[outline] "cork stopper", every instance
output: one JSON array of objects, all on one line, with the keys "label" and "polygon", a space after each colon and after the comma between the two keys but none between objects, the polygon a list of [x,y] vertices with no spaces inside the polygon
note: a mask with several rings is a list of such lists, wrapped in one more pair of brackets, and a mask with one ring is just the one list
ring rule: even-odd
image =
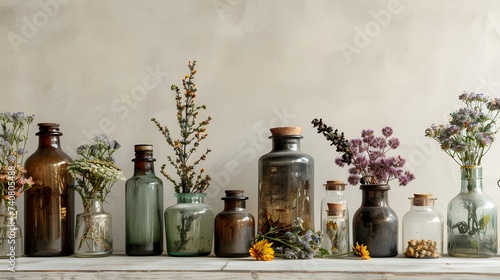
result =
[{"label": "cork stopper", "polygon": [[225,193],[226,193],[226,197],[223,197],[220,199],[225,200],[246,200],[249,198],[244,196],[244,191],[242,190],[226,190]]},{"label": "cork stopper", "polygon": [[131,160],[134,162],[139,161],[153,162],[157,160],[153,158],[153,145],[149,144],[136,144],[135,146],[134,144],[135,158]]},{"label": "cork stopper", "polygon": [[432,194],[425,194],[415,193],[413,199],[413,205],[416,206],[428,206],[430,201],[434,200],[436,199],[432,197]]},{"label": "cork stopper", "polygon": [[138,145],[134,145],[134,150],[135,152],[142,151],[153,151],[153,145],[149,144],[136,144]]},{"label": "cork stopper", "polygon": [[328,210],[327,211],[328,216],[343,216],[345,212],[344,208],[344,204],[340,203],[327,203]]},{"label": "cork stopper", "polygon": [[324,185],[326,190],[345,190],[345,188],[346,184],[341,180],[330,180],[325,184]]},{"label": "cork stopper", "polygon": [[328,209],[329,210],[343,210],[344,206],[342,203],[327,203]]},{"label": "cork stopper", "polygon": [[300,127],[276,127],[270,129],[272,135],[275,136],[279,135],[290,136],[300,136],[302,131],[302,128]]}]

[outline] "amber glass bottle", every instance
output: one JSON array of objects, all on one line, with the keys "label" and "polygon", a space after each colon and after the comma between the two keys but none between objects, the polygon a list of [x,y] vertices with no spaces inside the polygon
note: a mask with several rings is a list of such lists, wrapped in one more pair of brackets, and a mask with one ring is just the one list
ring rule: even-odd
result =
[{"label": "amber glass bottle", "polygon": [[162,255],[163,249],[163,185],[162,180],[155,175],[154,168],[153,145],[135,145],[135,159],[131,160],[134,162],[134,176],[127,180],[126,185],[126,254],[132,256]]},{"label": "amber glass bottle", "polygon": [[224,203],[224,210],[215,216],[215,222],[214,251],[216,256],[221,257],[245,257],[250,256],[249,250],[253,243],[255,233],[255,224],[253,215],[249,213],[245,212],[245,201],[249,198],[244,196],[244,192],[241,190],[226,190],[226,197],[223,197]]},{"label": "amber glass bottle", "polygon": [[74,231],[74,192],[71,188],[73,181],[67,170],[67,166],[71,162],[71,158],[61,150],[59,124],[51,123],[39,123],[39,132],[35,134],[39,137],[38,149],[26,160],[25,167],[27,171],[27,177],[32,177],[35,183],[32,188],[28,189],[25,194],[25,235],[25,255],[45,257],[71,255],[73,251]]}]

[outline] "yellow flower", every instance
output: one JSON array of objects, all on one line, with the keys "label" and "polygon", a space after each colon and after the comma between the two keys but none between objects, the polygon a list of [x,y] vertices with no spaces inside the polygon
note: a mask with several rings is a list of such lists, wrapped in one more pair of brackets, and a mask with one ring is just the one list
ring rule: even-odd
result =
[{"label": "yellow flower", "polygon": [[352,246],[353,251],[354,255],[359,256],[364,260],[368,260],[371,259],[370,254],[367,248],[367,246],[362,244],[360,246],[357,241],[356,244],[356,246]]},{"label": "yellow flower", "polygon": [[269,241],[264,239],[255,243],[249,251],[251,256],[256,260],[259,260],[270,261],[274,259],[274,251],[272,247],[270,246],[274,243],[269,243],[267,242]]}]

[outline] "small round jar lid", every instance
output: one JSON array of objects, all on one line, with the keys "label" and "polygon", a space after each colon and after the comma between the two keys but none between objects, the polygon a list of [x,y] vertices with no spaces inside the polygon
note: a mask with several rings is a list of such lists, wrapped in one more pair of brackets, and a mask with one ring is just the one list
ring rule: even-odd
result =
[{"label": "small round jar lid", "polygon": [[434,195],[430,194],[427,194],[415,193],[413,199],[413,205],[416,206],[425,206],[429,205],[429,201],[431,200],[435,200],[435,198],[431,197]]},{"label": "small round jar lid", "polygon": [[57,123],[38,123],[38,126],[41,127],[58,127],[61,125]]},{"label": "small round jar lid", "polygon": [[345,190],[345,188],[346,184],[341,180],[330,180],[325,184],[324,185],[326,190]]},{"label": "small round jar lid", "polygon": [[225,200],[246,200],[249,198],[244,196],[244,191],[242,190],[226,190],[225,193],[226,193],[226,197],[223,197],[220,199]]},{"label": "small round jar lid", "polygon": [[340,203],[327,203],[328,209],[327,211],[328,215],[344,215],[344,204]]},{"label": "small round jar lid", "polygon": [[58,130],[60,130],[59,126],[61,126],[57,123],[38,123],[39,131],[34,135],[47,134],[59,136],[64,135]]},{"label": "small round jar lid", "polygon": [[302,128],[300,127],[275,127],[270,129],[272,135],[274,136],[278,135],[293,136],[300,136],[302,131]]},{"label": "small round jar lid", "polygon": [[153,145],[149,144],[136,144],[138,145],[134,145],[134,150],[137,151],[153,151]]}]

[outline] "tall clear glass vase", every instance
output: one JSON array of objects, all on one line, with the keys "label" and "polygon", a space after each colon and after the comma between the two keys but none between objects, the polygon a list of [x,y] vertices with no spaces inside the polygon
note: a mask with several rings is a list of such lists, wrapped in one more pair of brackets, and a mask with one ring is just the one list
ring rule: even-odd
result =
[{"label": "tall clear glass vase", "polygon": [[491,257],[496,255],[498,247],[497,218],[497,212],[495,202],[483,192],[482,183],[482,167],[478,166],[463,166],[461,169],[461,192],[451,200],[448,205],[447,218],[448,255],[455,257],[467,257],[472,258]]}]

